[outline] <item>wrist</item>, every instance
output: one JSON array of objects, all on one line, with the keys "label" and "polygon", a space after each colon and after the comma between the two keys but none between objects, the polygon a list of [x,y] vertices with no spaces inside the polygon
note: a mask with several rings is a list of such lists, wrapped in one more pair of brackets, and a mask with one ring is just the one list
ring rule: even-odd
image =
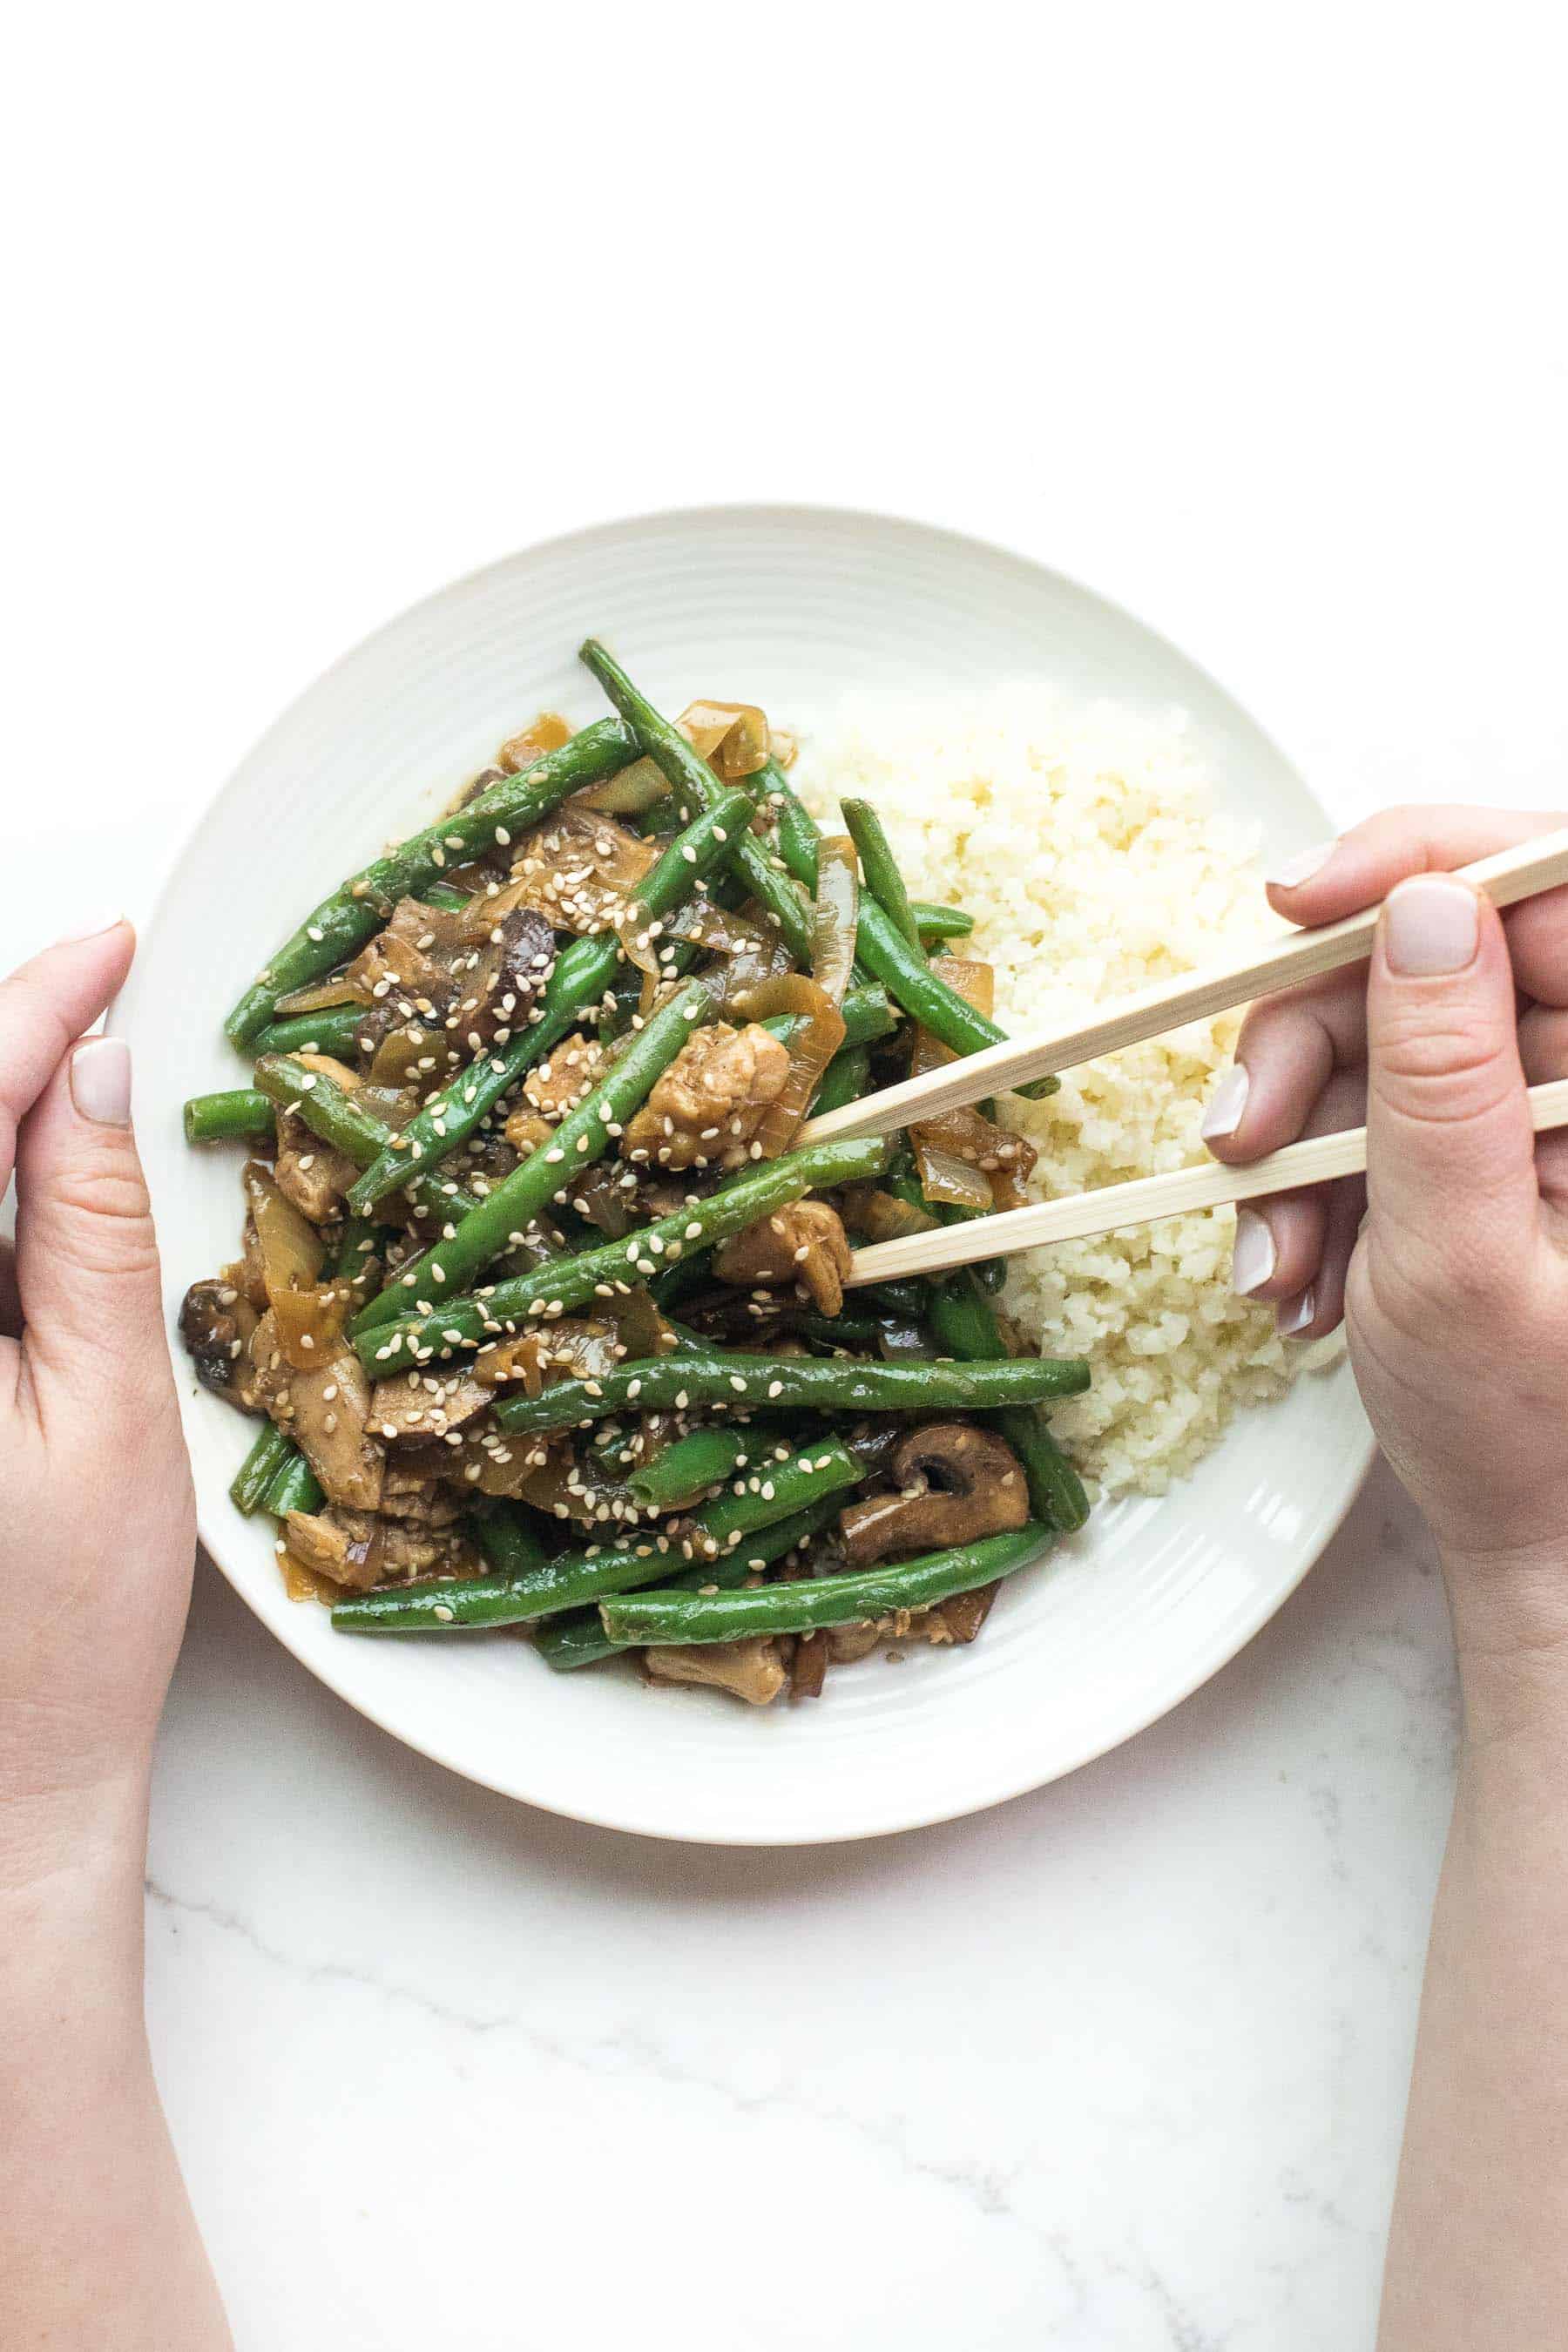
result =
[{"label": "wrist", "polygon": [[129,1908],[140,1922],[146,1852],[148,1772],[140,1765],[115,1779],[66,1786],[42,1786],[0,1770],[0,1904],[106,1913]]},{"label": "wrist", "polygon": [[1464,1701],[1466,1742],[1468,1748],[1520,1739],[1545,1753],[1568,1755],[1568,1539],[1555,1538],[1508,1546],[1440,1545]]}]

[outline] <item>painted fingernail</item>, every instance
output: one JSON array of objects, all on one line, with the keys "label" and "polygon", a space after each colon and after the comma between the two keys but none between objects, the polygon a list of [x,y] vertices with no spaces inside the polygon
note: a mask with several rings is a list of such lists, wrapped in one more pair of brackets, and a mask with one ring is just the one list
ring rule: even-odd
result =
[{"label": "painted fingernail", "polygon": [[1255,1211],[1238,1210],[1233,1253],[1233,1288],[1244,1297],[1256,1291],[1273,1276],[1277,1262],[1277,1253],[1271,1231],[1266,1220]]},{"label": "painted fingernail", "polygon": [[70,944],[99,937],[122,924],[126,919],[121,911],[110,914],[96,916],[60,936],[55,944],[61,945]]},{"label": "painted fingernail", "polygon": [[77,1047],[70,1060],[69,1083],[73,1101],[79,1115],[96,1123],[124,1127],[131,1122],[131,1056],[127,1042],[116,1037],[101,1037],[88,1040]]},{"label": "painted fingernail", "polygon": [[1233,1134],[1239,1124],[1246,1108],[1249,1087],[1248,1074],[1244,1065],[1237,1063],[1227,1071],[1217,1086],[1202,1118],[1201,1134],[1205,1139],[1226,1138]]},{"label": "painted fingernail", "polygon": [[1320,872],[1332,856],[1339,845],[1338,836],[1278,860],[1266,874],[1267,882],[1275,887],[1289,888],[1298,887]]},{"label": "painted fingernail", "polygon": [[1281,1303],[1277,1308],[1277,1329],[1282,1338],[1295,1337],[1306,1330],[1316,1318],[1315,1290],[1310,1286],[1293,1299]]},{"label": "painted fingernail", "polygon": [[1384,917],[1384,956],[1392,971],[1404,976],[1421,977],[1450,974],[1464,969],[1475,956],[1479,937],[1479,903],[1475,891],[1468,885],[1446,875],[1425,875],[1404,881],[1388,896]]}]

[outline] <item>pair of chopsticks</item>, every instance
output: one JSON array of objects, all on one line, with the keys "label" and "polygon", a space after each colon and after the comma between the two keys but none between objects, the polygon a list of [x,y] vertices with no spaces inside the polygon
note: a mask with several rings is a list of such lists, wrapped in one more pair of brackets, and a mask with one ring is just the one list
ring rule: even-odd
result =
[{"label": "pair of chopsticks", "polygon": [[[1370,953],[1380,907],[1374,906],[1325,927],[1285,937],[1260,953],[1134,992],[1098,1017],[1069,1030],[1007,1040],[808,1122],[796,1139],[802,1145],[857,1135],[886,1133],[1017,1087],[1363,960]],[[1366,1166],[1366,1132],[1359,1129],[1299,1141],[1246,1167],[1200,1166],[1016,1209],[857,1250],[847,1281],[851,1286],[946,1269],[1036,1246],[1089,1236],[1357,1173]],[[1568,882],[1568,829],[1560,829],[1456,870],[1500,908]],[[1536,1132],[1568,1126],[1568,1079],[1534,1087],[1529,1096]]]}]

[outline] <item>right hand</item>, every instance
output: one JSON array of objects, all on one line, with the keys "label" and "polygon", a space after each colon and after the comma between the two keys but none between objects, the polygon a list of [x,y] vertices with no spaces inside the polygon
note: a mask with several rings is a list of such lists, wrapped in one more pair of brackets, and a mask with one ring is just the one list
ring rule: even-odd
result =
[{"label": "right hand", "polygon": [[1304,1339],[1331,1331],[1344,1314],[1356,1379],[1383,1448],[1435,1531],[1458,1599],[1504,1599],[1512,1622],[1568,1634],[1568,1134],[1532,1138],[1525,1087],[1568,1074],[1568,888],[1528,899],[1500,918],[1486,898],[1447,871],[1568,821],[1558,815],[1442,808],[1392,811],[1348,832],[1310,872],[1269,885],[1271,903],[1293,922],[1313,928],[1385,898],[1371,963],[1259,1003],[1247,1015],[1237,1045],[1237,1069],[1218,1089],[1206,1125],[1211,1150],[1228,1164],[1249,1161],[1306,1134],[1368,1125],[1368,1178],[1269,1200],[1238,1221],[1237,1278],[1251,1294],[1277,1301],[1281,1329]]}]

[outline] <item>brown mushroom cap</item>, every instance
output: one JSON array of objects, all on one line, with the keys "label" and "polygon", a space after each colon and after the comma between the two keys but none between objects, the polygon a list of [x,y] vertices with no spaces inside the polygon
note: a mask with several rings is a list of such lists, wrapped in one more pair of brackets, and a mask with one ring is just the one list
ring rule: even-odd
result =
[{"label": "brown mushroom cap", "polygon": [[935,1423],[914,1430],[902,1439],[890,1456],[889,1470],[901,1492],[871,1496],[848,1506],[840,1515],[839,1526],[848,1563],[853,1568],[867,1566],[894,1552],[920,1553],[969,1542],[985,1535],[1019,1528],[1027,1522],[1028,1502],[1025,1474],[1010,1447],[993,1432],[970,1423]]}]

